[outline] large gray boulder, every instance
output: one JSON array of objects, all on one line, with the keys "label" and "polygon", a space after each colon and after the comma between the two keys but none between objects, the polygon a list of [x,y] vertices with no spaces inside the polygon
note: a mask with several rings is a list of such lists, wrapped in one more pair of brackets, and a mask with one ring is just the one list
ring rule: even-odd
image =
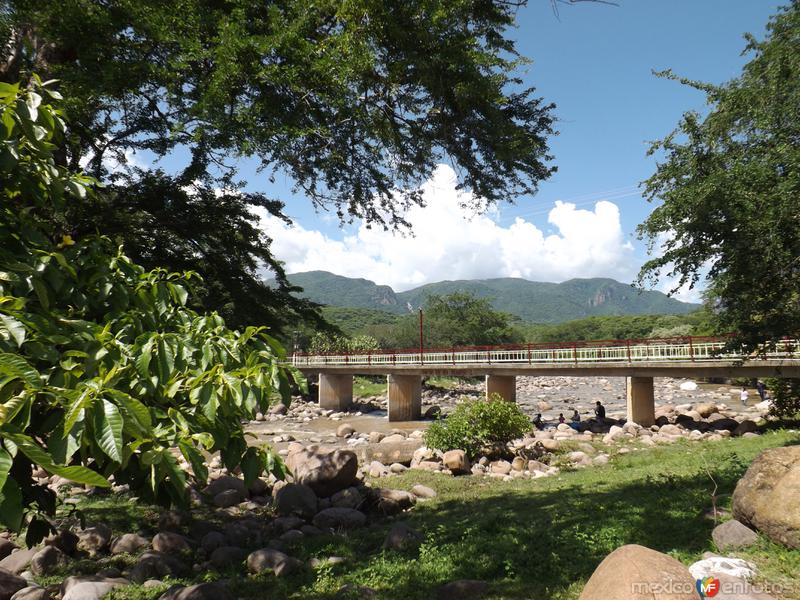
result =
[{"label": "large gray boulder", "polygon": [[743,523],[749,525],[762,532],[774,541],[793,548],[800,548],[800,445],[765,450],[754,460],[743,477],[738,482],[733,495],[732,506],[734,517]]},{"label": "large gray boulder", "polygon": [[17,592],[27,587],[29,584],[25,579],[5,569],[0,568],[0,600],[9,600]]},{"label": "large gray boulder", "polygon": [[580,600],[664,600],[697,600],[696,583],[686,566],[670,556],[639,545],[625,545],[615,550],[604,559],[596,569],[584,587]]},{"label": "large gray boulder", "polygon": [[171,588],[160,597],[159,600],[234,600],[234,597],[230,590],[223,583],[217,582],[204,583],[186,587],[178,585]]},{"label": "large gray boulder", "polygon": [[310,446],[306,448],[297,449],[288,455],[286,463],[294,477],[295,482],[307,485],[319,496],[328,497],[343,489],[349,487],[355,482],[358,469],[358,459],[354,452],[347,450],[324,451],[317,446]]},{"label": "large gray boulder", "polygon": [[297,515],[307,518],[311,518],[317,511],[318,500],[314,491],[310,486],[302,484],[294,484],[290,483],[281,487],[275,494],[275,505],[277,513],[282,516]]},{"label": "large gray boulder", "polygon": [[320,529],[352,529],[361,527],[366,524],[366,516],[361,512],[357,510],[345,508],[329,508],[319,512],[314,518],[313,524]]},{"label": "large gray boulder", "polygon": [[730,549],[735,549],[752,545],[756,543],[758,539],[757,534],[752,530],[735,519],[732,519],[715,527],[712,533],[712,538],[717,548],[722,551]]}]

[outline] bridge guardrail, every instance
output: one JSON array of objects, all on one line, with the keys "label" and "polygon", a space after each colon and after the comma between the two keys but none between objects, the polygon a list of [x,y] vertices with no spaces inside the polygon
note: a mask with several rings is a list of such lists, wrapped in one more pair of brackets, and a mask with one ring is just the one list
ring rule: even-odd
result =
[{"label": "bridge guardrail", "polygon": [[555,364],[571,364],[580,365],[603,363],[671,362],[676,361],[704,362],[721,360],[800,359],[800,340],[782,340],[766,352],[753,355],[728,351],[724,352],[728,343],[725,338],[708,338],[682,337],[678,338],[651,340],[614,340],[599,342],[580,342],[548,345],[536,344],[460,348],[420,350],[393,350],[354,354],[307,354],[297,353],[292,356],[292,364],[297,367],[336,366],[425,365],[490,364],[494,363],[542,365]]}]

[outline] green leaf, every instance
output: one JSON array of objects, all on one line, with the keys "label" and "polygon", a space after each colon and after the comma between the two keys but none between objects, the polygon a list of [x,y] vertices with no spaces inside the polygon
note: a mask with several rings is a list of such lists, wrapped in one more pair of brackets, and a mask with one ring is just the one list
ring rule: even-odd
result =
[{"label": "green leaf", "polygon": [[118,390],[108,390],[107,393],[123,406],[126,411],[136,420],[143,429],[148,430],[152,430],[152,421],[149,409],[143,403],[129,395]]},{"label": "green leaf", "polygon": [[22,345],[26,337],[26,331],[24,326],[17,320],[9,315],[0,314],[0,322],[3,328],[14,341],[18,347]]},{"label": "green leaf", "polygon": [[73,428],[76,422],[80,419],[82,412],[90,403],[92,399],[89,389],[85,389],[69,406],[66,413],[63,431],[65,436]]},{"label": "green leaf", "polygon": [[100,474],[84,466],[64,466],[50,465],[49,467],[45,467],[47,471],[64,478],[77,483],[106,488],[110,487],[110,482]]},{"label": "green leaf", "polygon": [[195,478],[204,483],[208,478],[208,469],[201,453],[189,443],[185,441],[180,441],[178,445],[184,458],[191,464],[195,477]]},{"label": "green leaf", "polygon": [[119,410],[116,405],[103,398],[100,405],[101,410],[94,410],[94,417],[95,433],[97,437],[97,442],[103,452],[112,460],[118,463],[122,463],[122,438],[123,420]]},{"label": "green leaf", "polygon": [[23,454],[35,464],[40,466],[49,471],[49,467],[53,465],[54,461],[48,452],[42,448],[29,436],[22,434],[4,432],[4,436],[9,440],[14,443]]},{"label": "green leaf", "polygon": [[8,477],[0,493],[0,521],[9,529],[15,532],[19,532],[21,528],[24,512],[22,493],[16,482],[12,479]]},{"label": "green leaf", "polygon": [[30,387],[37,390],[42,387],[41,375],[22,357],[16,354],[4,353],[0,353],[0,374],[16,377],[24,381]]},{"label": "green leaf", "polygon": [[162,458],[161,465],[169,475],[173,487],[181,494],[185,494],[186,478],[184,473],[180,468],[175,457],[173,455],[169,449],[164,449],[162,452]]},{"label": "green leaf", "polygon": [[10,470],[13,460],[9,453],[4,449],[0,447],[0,490],[4,486]]},{"label": "green leaf", "polygon": [[243,456],[241,462],[241,468],[244,478],[245,485],[248,489],[262,471],[265,465],[263,459],[258,449],[250,446]]}]

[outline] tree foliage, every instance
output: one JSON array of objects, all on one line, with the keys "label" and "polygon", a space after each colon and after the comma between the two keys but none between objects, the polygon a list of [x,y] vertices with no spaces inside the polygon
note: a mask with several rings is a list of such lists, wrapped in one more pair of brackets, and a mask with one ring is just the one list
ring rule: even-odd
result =
[{"label": "tree foliage", "polygon": [[651,152],[662,156],[654,175],[645,182],[646,197],[659,203],[640,228],[640,234],[648,238],[652,248],[663,243],[664,252],[644,264],[640,279],[655,278],[665,271],[677,277],[677,286],[698,283],[706,268],[710,296],[715,299],[719,329],[738,333],[737,341],[752,349],[785,336],[800,336],[800,111],[800,2],[794,0],[771,19],[764,42],[749,36],[746,51],[753,55],[738,78],[719,86],[679,79],[683,83],[705,91],[710,108],[706,116],[693,112],[685,113],[674,133],[653,145]]},{"label": "tree foliage", "polygon": [[[120,200],[131,209],[124,217],[105,210],[73,224],[117,232],[131,254],[148,267],[184,268],[188,258],[180,253],[185,247],[202,246],[196,269],[211,255],[199,299],[241,324],[255,317],[257,323],[273,323],[278,307],[287,306],[302,314],[308,306],[295,304],[265,237],[253,238],[240,215],[257,207],[282,217],[281,204],[252,193],[226,202],[227,218],[220,220],[217,235],[235,245],[234,256],[251,255],[225,277],[227,244],[216,248],[206,227],[220,212],[204,200],[217,188],[237,189],[236,160],[252,156],[264,170],[264,186],[286,174],[317,207],[332,208],[343,219],[365,218],[368,222],[397,226],[408,204],[421,202],[419,187],[440,160],[447,158],[458,168],[463,186],[474,191],[477,204],[492,203],[535,191],[539,182],[552,174],[546,138],[553,132],[552,108],[523,86],[514,72],[524,61],[505,34],[522,2],[459,0],[415,0],[403,2],[281,0],[276,2],[197,0],[142,0],[41,2],[37,0],[9,0],[0,16],[0,32],[7,34],[0,53],[0,79],[14,83],[34,71],[60,80],[72,126],[66,149],[58,159],[75,169],[88,158],[88,171],[108,185],[109,202]],[[109,160],[124,163],[135,150],[187,158],[178,172],[149,179],[133,168],[124,176],[109,171]],[[190,184],[202,190],[191,208],[201,224],[197,233],[181,221],[182,189]],[[260,286],[250,261],[263,262],[277,274],[278,288]],[[142,239],[153,218],[164,220],[148,240]]]},{"label": "tree foliage", "polygon": [[265,449],[247,446],[240,421],[279,397],[288,402],[291,383],[299,379],[293,370],[282,365],[284,351],[262,328],[250,327],[241,332],[229,330],[217,314],[199,314],[187,308],[187,285],[196,275],[145,270],[128,259],[107,236],[89,235],[76,239],[66,235],[54,236],[48,225],[65,217],[64,207],[92,194],[92,179],[72,173],[55,159],[66,130],[63,113],[50,105],[61,96],[35,77],[29,90],[0,83],[0,183],[4,188],[0,213],[0,521],[15,531],[28,524],[28,543],[35,542],[49,531],[48,516],[54,514],[54,494],[32,477],[34,466],[79,483],[108,487],[111,474],[117,483],[127,483],[142,498],[167,504],[186,502],[187,473],[178,464],[178,451],[192,467],[195,479],[203,481],[207,475],[203,452],[219,452],[227,468],[241,467],[248,482],[265,469],[280,469],[280,463]]},{"label": "tree foliage", "polygon": [[[446,295],[432,295],[427,297],[423,310],[423,339],[425,347],[442,347],[480,345],[489,345],[522,341],[521,335],[512,325],[513,316],[493,309],[489,298],[477,298],[471,294],[459,292]],[[400,318],[392,333],[395,347],[404,348],[416,348],[419,344],[419,318],[417,313]]]},{"label": "tree foliage", "polygon": [[513,440],[522,436],[532,430],[531,422],[516,403],[503,400],[500,396],[495,394],[491,399],[464,399],[450,415],[431,424],[425,434],[424,440],[428,447],[444,451],[461,448],[470,457],[476,457],[482,450],[504,445]]}]

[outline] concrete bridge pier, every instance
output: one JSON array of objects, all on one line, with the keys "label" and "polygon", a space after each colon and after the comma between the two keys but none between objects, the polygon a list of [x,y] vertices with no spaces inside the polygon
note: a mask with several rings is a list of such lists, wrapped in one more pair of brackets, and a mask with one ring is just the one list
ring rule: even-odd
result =
[{"label": "concrete bridge pier", "polygon": [[319,398],[319,404],[321,408],[339,411],[344,410],[351,405],[353,397],[353,376],[349,374],[329,374],[319,373],[319,380],[318,390]]},{"label": "concrete bridge pier", "polygon": [[492,394],[499,394],[505,401],[516,402],[516,377],[504,375],[485,375],[485,388],[486,398],[489,399]]},{"label": "concrete bridge pier", "polygon": [[632,376],[627,378],[627,422],[633,422],[644,427],[649,427],[655,423],[655,415],[653,377],[640,377]]},{"label": "concrete bridge pier", "polygon": [[421,375],[401,375],[391,374],[387,376],[388,386],[388,421],[406,421],[419,420],[421,416]]}]

